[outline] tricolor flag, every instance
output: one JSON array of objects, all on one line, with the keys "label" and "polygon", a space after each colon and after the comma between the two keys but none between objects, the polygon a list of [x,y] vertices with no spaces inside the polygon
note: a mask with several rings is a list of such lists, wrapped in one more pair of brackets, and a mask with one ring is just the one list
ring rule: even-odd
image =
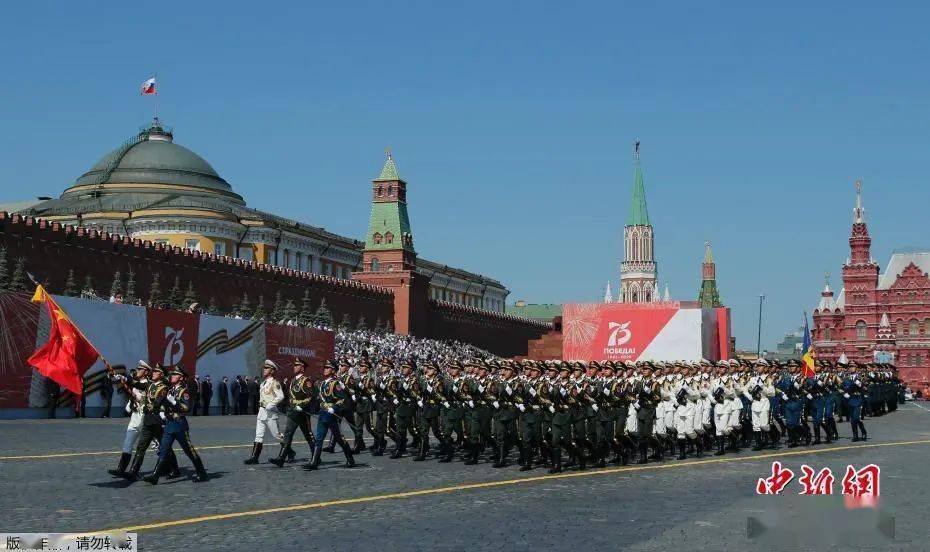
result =
[{"label": "tricolor flag", "polygon": [[804,314],[805,321],[803,341],[802,354],[803,376],[806,377],[811,377],[816,374],[815,363],[815,357],[811,342],[810,332],[807,317],[806,311]]},{"label": "tricolor flag", "polygon": [[31,301],[38,303],[45,302],[51,322],[48,342],[35,352],[28,360],[28,364],[36,368],[42,374],[78,396],[82,395],[82,381],[84,373],[94,364],[100,355],[97,351],[42,286],[38,285]]},{"label": "tricolor flag", "polygon": [[156,87],[156,81],[155,77],[153,77],[142,83],[141,88],[141,95],[153,95],[157,94]]}]

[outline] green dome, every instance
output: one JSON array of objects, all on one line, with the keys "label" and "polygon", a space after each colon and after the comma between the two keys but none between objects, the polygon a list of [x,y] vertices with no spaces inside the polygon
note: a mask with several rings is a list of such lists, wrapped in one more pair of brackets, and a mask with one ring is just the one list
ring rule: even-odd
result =
[{"label": "green dome", "polygon": [[190,186],[231,193],[232,188],[215,170],[207,161],[192,151],[173,142],[172,134],[154,125],[141,133],[133,140],[106,155],[78,179],[74,186],[102,184],[168,184]]}]

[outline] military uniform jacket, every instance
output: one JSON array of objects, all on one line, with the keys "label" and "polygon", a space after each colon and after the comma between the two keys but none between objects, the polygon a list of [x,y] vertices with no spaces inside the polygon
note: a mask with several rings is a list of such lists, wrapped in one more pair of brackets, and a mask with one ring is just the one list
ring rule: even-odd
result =
[{"label": "military uniform jacket", "polygon": [[375,407],[375,403],[374,396],[376,395],[374,379],[370,372],[359,378],[355,379],[355,387],[354,391],[356,399],[356,411],[360,414],[367,414],[373,411]]},{"label": "military uniform jacket", "polygon": [[434,418],[439,416],[440,412],[440,408],[444,402],[447,402],[443,394],[443,386],[442,382],[438,376],[434,375],[433,377],[423,377],[420,383],[420,388],[422,393],[421,400],[423,405],[421,409],[422,415],[427,418]]},{"label": "military uniform jacket", "polygon": [[156,382],[149,382],[144,395],[142,408],[143,416],[143,424],[148,426],[161,425],[162,422],[159,416],[161,402],[167,394],[169,388],[163,379]]},{"label": "military uniform jacket", "polygon": [[302,409],[306,410],[310,404],[312,397],[313,389],[309,378],[303,375],[297,375],[292,381],[288,389],[288,394],[289,404],[293,407],[298,405]]},{"label": "military uniform jacket", "polygon": [[340,378],[333,376],[320,381],[316,385],[316,391],[319,399],[321,411],[326,411],[328,414],[328,409],[332,408],[335,415],[342,416],[343,414],[347,396],[346,388]]},{"label": "military uniform jacket", "polygon": [[499,421],[508,421],[515,420],[518,414],[518,410],[514,401],[517,394],[517,380],[515,377],[508,381],[498,380],[492,383],[493,388],[492,392],[498,404],[497,417]]},{"label": "military uniform jacket", "polygon": [[644,380],[641,385],[638,396],[639,408],[637,412],[637,418],[641,420],[648,420],[655,418],[656,406],[660,399],[658,385],[656,382],[649,380]]},{"label": "military uniform jacket", "polygon": [[[182,433],[188,431],[189,428],[186,416],[190,411],[193,405],[193,398],[184,382],[180,382],[169,389],[166,388],[166,392],[159,404],[159,408],[165,413],[166,423],[166,432],[171,433]],[[174,399],[174,405],[166,398],[170,394]]]}]

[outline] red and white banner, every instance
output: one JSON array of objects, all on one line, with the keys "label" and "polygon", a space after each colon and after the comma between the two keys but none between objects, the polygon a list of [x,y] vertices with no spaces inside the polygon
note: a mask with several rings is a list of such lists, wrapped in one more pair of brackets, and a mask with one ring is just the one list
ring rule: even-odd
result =
[{"label": "red and white banner", "polygon": [[[726,349],[721,356],[718,317],[717,310],[682,305],[679,301],[653,303],[615,303],[567,304],[563,306],[563,360],[603,361],[652,360],[663,361],[713,359],[726,358]],[[729,337],[727,324],[726,342]]]},{"label": "red and white banner", "polygon": [[148,309],[146,314],[147,332],[148,356],[149,361],[158,363],[166,368],[180,365],[190,375],[195,375],[196,368],[200,315],[174,311]]},{"label": "red and white banner", "polygon": [[286,377],[291,377],[294,357],[300,357],[307,365],[306,374],[313,378],[321,375],[323,366],[326,361],[333,358],[335,349],[334,336],[332,332],[296,326],[268,326],[265,332],[267,356],[281,367]]}]

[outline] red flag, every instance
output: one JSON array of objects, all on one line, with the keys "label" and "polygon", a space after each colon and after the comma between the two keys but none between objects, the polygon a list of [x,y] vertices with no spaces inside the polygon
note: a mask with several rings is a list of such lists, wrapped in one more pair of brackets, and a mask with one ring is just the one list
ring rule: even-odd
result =
[{"label": "red flag", "polygon": [[97,360],[99,353],[55,302],[42,286],[38,286],[32,300],[34,302],[45,302],[51,321],[49,340],[28,359],[28,364],[36,368],[44,375],[78,396],[82,394],[82,376]]}]

